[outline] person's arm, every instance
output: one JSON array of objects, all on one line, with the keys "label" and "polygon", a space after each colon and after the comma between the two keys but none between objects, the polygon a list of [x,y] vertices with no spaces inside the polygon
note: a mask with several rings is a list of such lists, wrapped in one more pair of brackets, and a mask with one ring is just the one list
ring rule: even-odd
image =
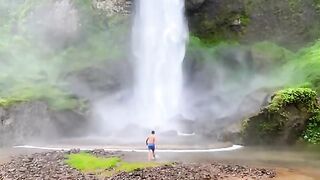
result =
[{"label": "person's arm", "polygon": [[148,145],[149,136],[146,140],[146,145]]}]

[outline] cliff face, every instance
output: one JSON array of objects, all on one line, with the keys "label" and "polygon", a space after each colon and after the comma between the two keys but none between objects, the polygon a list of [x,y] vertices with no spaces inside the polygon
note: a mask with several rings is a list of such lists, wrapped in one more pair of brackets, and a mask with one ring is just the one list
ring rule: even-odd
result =
[{"label": "cliff face", "polygon": [[285,0],[281,1],[273,0],[206,0],[197,8],[189,9],[188,12],[189,25],[192,32],[205,40],[215,41],[220,40],[239,40],[242,42],[251,42],[267,40],[272,41],[291,48],[295,48],[302,44],[309,42],[320,37],[320,33],[319,29],[320,25],[320,20],[319,2],[312,0],[307,0],[303,1],[297,0]]},{"label": "cliff face", "polygon": [[[316,0],[284,0],[280,1],[276,0],[186,0],[186,12],[191,33],[202,38],[205,41],[213,42],[225,40],[238,41],[247,43],[266,40],[271,41],[290,48],[295,49],[302,45],[320,37],[320,3]],[[119,14],[129,14],[132,8],[133,0],[113,0],[109,1],[103,0],[93,0],[94,6],[110,15]]]},{"label": "cliff face", "polygon": [[4,146],[13,145],[20,145],[25,143],[36,142],[53,142],[56,138],[67,137],[78,137],[86,134],[89,126],[87,118],[85,114],[72,110],[57,111],[50,109],[46,102],[39,101],[34,101],[30,102],[24,102],[13,105],[9,107],[0,107],[0,147]]}]

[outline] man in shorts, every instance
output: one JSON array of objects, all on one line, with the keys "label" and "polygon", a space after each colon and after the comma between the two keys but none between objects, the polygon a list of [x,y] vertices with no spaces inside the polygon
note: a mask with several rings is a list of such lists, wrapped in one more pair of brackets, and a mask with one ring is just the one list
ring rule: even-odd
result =
[{"label": "man in shorts", "polygon": [[147,145],[149,151],[148,154],[148,160],[150,161],[152,158],[155,159],[155,144],[156,142],[155,131],[151,131],[151,134],[147,137],[146,141],[146,145]]}]

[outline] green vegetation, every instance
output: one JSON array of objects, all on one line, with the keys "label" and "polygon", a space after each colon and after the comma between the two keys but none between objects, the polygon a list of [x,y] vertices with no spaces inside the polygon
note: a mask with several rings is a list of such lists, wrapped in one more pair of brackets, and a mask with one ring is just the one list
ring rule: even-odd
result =
[{"label": "green vegetation", "polygon": [[119,166],[116,169],[116,171],[121,171],[130,172],[135,170],[140,169],[151,167],[156,167],[161,165],[160,163],[150,162],[121,162]]},{"label": "green vegetation", "polygon": [[211,49],[215,49],[222,46],[227,47],[233,45],[238,45],[240,44],[236,41],[232,40],[228,41],[230,40],[211,41],[204,41],[200,38],[194,35],[190,35],[189,40],[188,47],[191,48],[198,48],[202,49],[207,48],[209,48],[205,50]]},{"label": "green vegetation", "polygon": [[316,112],[315,110],[313,117],[309,119],[305,132],[303,134],[303,139],[308,142],[312,144],[320,144],[320,113],[319,108]]},{"label": "green vegetation", "polygon": [[289,50],[274,43],[266,41],[262,41],[264,42],[259,42],[254,44],[251,46],[251,50],[253,53],[257,53],[262,55],[264,58],[269,60],[273,62],[274,63],[285,63],[292,59],[294,57],[294,53]]},{"label": "green vegetation", "polygon": [[314,143],[318,143],[319,139],[319,112],[320,108],[317,101],[317,96],[316,92],[308,88],[289,88],[276,92],[270,104],[256,116],[250,118],[243,123],[243,139],[246,144],[271,144],[284,143],[291,144],[296,142],[299,138],[303,137],[307,142]]},{"label": "green vegetation", "polygon": [[86,173],[94,173],[98,175],[105,176],[111,176],[116,173],[123,172],[121,171],[130,172],[139,169],[141,169],[151,167],[156,167],[164,164],[153,162],[123,162],[120,158],[116,157],[107,157],[109,158],[98,157],[91,154],[84,152],[82,152],[78,154],[72,154],[67,156],[66,163],[70,166],[74,168],[78,169]]},{"label": "green vegetation", "polygon": [[[187,57],[196,61],[200,66],[206,66],[221,67],[221,64],[225,64],[232,60],[233,56],[228,54],[228,52],[238,52],[242,49],[245,53],[249,52],[250,54],[246,57],[253,58],[247,61],[250,66],[246,67],[239,67],[244,64],[236,64],[236,68],[229,72],[232,76],[225,76],[226,82],[225,89],[230,88],[233,92],[235,88],[239,88],[238,84],[243,78],[245,83],[247,78],[258,74],[267,77],[272,82],[260,82],[266,84],[267,88],[270,84],[277,88],[282,87],[289,88],[278,92],[279,96],[275,96],[269,110],[275,111],[280,109],[290,103],[302,103],[307,102],[302,106],[312,104],[316,98],[316,93],[312,90],[316,90],[313,84],[307,82],[304,78],[304,71],[298,73],[301,69],[297,62],[300,62],[297,58],[301,53],[300,51],[296,53],[274,43],[265,41],[252,44],[253,45],[241,45],[237,43],[223,42],[216,44],[209,44],[194,36],[190,37]],[[266,143],[270,141],[272,143],[274,135],[276,136],[285,128],[284,125],[286,122],[287,117],[284,111],[274,115],[265,117],[268,121],[258,120],[256,124],[250,123],[250,131],[257,132],[248,135],[249,139],[250,136],[259,137],[259,143]],[[293,134],[301,135],[302,131]],[[228,69],[224,69],[225,73]],[[234,87],[232,83],[236,84]],[[316,70],[314,73],[318,73]],[[283,117],[280,113],[284,115]]]},{"label": "green vegetation", "polygon": [[9,98],[4,98],[6,99],[1,98],[0,101],[0,107],[5,107],[3,108],[9,107],[15,104],[20,103],[25,101],[23,99]]},{"label": "green vegetation", "polygon": [[319,95],[320,91],[320,70],[319,72],[320,66],[320,41],[317,41],[316,43],[309,47],[301,49],[297,54],[296,60],[291,61],[289,65],[294,66],[294,79],[298,79],[302,82],[304,83],[308,83],[312,86],[310,87],[314,89],[318,92]]},{"label": "green vegetation", "polygon": [[78,108],[84,108],[84,103],[67,92],[63,91],[59,88],[51,86],[48,84],[39,84],[37,85],[30,86],[18,85],[14,86],[14,88],[10,89],[1,93],[4,97],[0,99],[0,107],[6,108],[11,106],[17,103],[26,102],[33,100],[41,100],[47,102],[50,108],[54,110],[70,110]]},{"label": "green vegetation", "polygon": [[188,56],[194,57],[198,61],[212,61],[218,59],[220,54],[221,54],[221,51],[225,51],[223,50],[233,48],[235,47],[242,48],[242,47],[238,42],[234,41],[223,40],[210,42],[206,41],[204,41],[198,37],[193,35],[192,34],[189,38],[189,42],[187,48],[187,56],[190,57]]},{"label": "green vegetation", "polygon": [[316,10],[320,13],[320,0],[313,0],[315,5]]},{"label": "green vegetation", "polygon": [[[252,118],[244,122],[243,125],[244,132],[250,131],[255,132],[257,139],[255,143],[259,144],[268,143],[272,143],[278,137],[284,129],[287,122],[289,112],[284,108],[291,104],[302,106],[308,110],[301,114],[309,114],[305,116],[306,120],[306,128],[304,128],[304,132],[299,131],[294,133],[303,139],[307,142],[314,144],[319,144],[320,138],[320,123],[318,109],[317,97],[320,93],[320,41],[316,41],[315,43],[298,51],[295,53],[273,43],[269,42],[261,42],[248,46],[254,56],[264,57],[255,63],[262,63],[263,68],[269,68],[269,71],[277,72],[277,76],[283,77],[289,81],[283,85],[287,88],[277,92],[272,101],[267,108],[267,112],[263,111],[259,114],[259,118]],[[250,133],[245,135],[249,138],[254,135]],[[218,46],[215,46],[216,51]],[[268,67],[268,60],[270,65]],[[212,54],[211,57],[215,57]]]},{"label": "green vegetation", "polygon": [[59,19],[51,16],[57,16],[56,12],[60,12],[59,17],[64,15],[62,11],[53,11],[52,8],[59,8],[62,2],[33,0],[27,0],[23,2],[0,0],[0,79],[0,106],[6,107],[19,102],[34,100],[44,100],[54,109],[72,109],[82,104],[82,101],[72,96],[68,89],[68,85],[64,78],[68,73],[86,68],[95,65],[104,61],[112,60],[123,59],[124,55],[122,51],[125,45],[128,22],[126,17],[112,17],[108,18],[100,14],[91,7],[92,0],[73,1],[69,6],[63,3],[64,8],[73,8],[75,15],[69,14],[67,19],[66,26],[71,26],[61,28],[61,22],[50,22]]},{"label": "green vegetation", "polygon": [[240,19],[242,27],[243,26],[248,26],[250,22],[250,17],[246,14],[242,14],[241,16],[240,14]]},{"label": "green vegetation", "polygon": [[313,112],[316,107],[317,109],[317,96],[316,92],[308,88],[289,88],[287,89],[281,90],[276,93],[273,98],[271,103],[270,104],[267,108],[269,112],[277,112],[283,108],[291,104],[296,104],[303,103],[308,109],[309,112]]},{"label": "green vegetation", "polygon": [[72,154],[67,157],[66,163],[72,167],[78,169],[82,171],[87,172],[98,170],[104,170],[112,168],[116,166],[119,161],[120,163],[120,158],[116,157],[106,158],[99,158],[90,154],[86,153],[81,153],[77,154]]},{"label": "green vegetation", "polygon": [[[187,58],[194,60],[200,63],[206,62],[212,64],[212,66],[217,66],[225,64],[231,63],[232,58],[236,59],[239,58],[234,55],[239,52],[243,52],[249,59],[243,59],[243,63],[238,64],[237,67],[240,71],[233,71],[231,79],[237,77],[242,77],[247,73],[253,72],[255,71],[260,73],[265,72],[270,75],[275,74],[279,74],[280,70],[282,74],[283,70],[279,68],[274,68],[282,66],[290,61],[295,58],[296,54],[291,51],[274,43],[266,41],[256,43],[249,45],[244,45],[234,41],[223,41],[211,43],[205,42],[199,38],[195,36],[190,36],[188,45],[187,50]],[[238,67],[242,65],[243,66],[247,65],[252,67],[251,68],[245,67]],[[292,74],[288,73],[288,77]],[[242,68],[247,68],[246,71]],[[236,75],[233,73],[238,73]]]}]

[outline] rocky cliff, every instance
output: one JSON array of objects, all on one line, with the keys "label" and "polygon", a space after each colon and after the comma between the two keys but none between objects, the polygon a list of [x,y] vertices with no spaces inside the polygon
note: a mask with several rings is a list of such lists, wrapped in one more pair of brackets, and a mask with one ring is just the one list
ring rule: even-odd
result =
[{"label": "rocky cliff", "polygon": [[195,34],[207,40],[214,41],[229,39],[230,40],[239,40],[242,42],[252,42],[257,41],[270,40],[282,45],[292,48],[296,48],[307,42],[309,42],[320,37],[320,33],[319,29],[320,25],[320,20],[319,2],[314,0],[306,0],[302,1],[298,0],[285,0],[281,1],[275,0],[206,0],[200,5],[194,6],[193,8],[188,10],[188,17],[191,31]]},{"label": "rocky cliff", "polygon": [[[312,41],[320,37],[320,5],[319,1],[313,0],[284,0],[282,1],[274,0],[191,0],[186,0],[186,12],[190,30],[192,34],[200,37],[205,41],[210,42],[227,41],[225,40],[238,41],[246,43],[268,40],[293,49],[297,49],[302,45]],[[92,0],[97,8],[103,10],[109,14],[128,14],[132,8],[132,0],[114,0],[110,1],[104,0]]]}]

